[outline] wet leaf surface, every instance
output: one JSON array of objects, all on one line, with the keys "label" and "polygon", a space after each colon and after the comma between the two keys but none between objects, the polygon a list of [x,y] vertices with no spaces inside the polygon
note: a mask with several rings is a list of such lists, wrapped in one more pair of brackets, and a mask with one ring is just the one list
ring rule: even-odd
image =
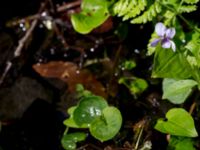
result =
[{"label": "wet leaf surface", "polygon": [[119,110],[113,107],[107,107],[102,111],[103,115],[103,116],[98,119],[97,119],[91,124],[90,131],[93,136],[99,140],[103,142],[103,141],[107,141],[107,140],[112,138],[119,132],[122,122],[122,120],[121,115]]},{"label": "wet leaf surface", "polygon": [[85,97],[82,99],[81,100],[76,109],[75,109],[73,114],[75,122],[79,125],[86,124],[91,124],[97,117],[102,115],[102,113],[103,109],[107,107],[108,105],[106,101],[100,97],[96,96],[88,96],[90,97]]}]

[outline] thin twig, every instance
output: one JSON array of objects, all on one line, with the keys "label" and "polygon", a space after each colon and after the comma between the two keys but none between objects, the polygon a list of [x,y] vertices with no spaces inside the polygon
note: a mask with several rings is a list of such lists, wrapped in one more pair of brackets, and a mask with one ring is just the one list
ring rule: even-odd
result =
[{"label": "thin twig", "polygon": [[65,48],[68,48],[69,46],[66,41],[63,35],[55,22],[54,20],[53,22],[53,28],[57,36],[60,38],[61,42]]},{"label": "thin twig", "polygon": [[57,8],[57,12],[62,12],[72,8],[80,6],[81,2],[81,0],[77,0],[79,1],[63,4],[65,5],[60,6]]},{"label": "thin twig", "polygon": [[[38,22],[39,18],[36,19],[32,22],[30,27],[27,31],[25,35],[19,40],[18,45],[14,53],[14,57],[17,57],[21,55],[21,52],[23,48],[25,43],[29,37],[30,37]],[[44,9],[47,3],[47,2],[43,3],[42,3],[40,8],[38,12],[39,15]]]},{"label": "thin twig", "polygon": [[89,146],[93,148],[95,150],[103,150],[103,149],[91,143],[89,143]]},{"label": "thin twig", "polygon": [[54,5],[53,1],[52,0],[48,0],[51,8],[52,13],[55,14],[57,13],[57,10],[55,6]]},{"label": "thin twig", "polygon": [[[64,48],[68,48],[69,46],[66,41],[63,34],[62,33],[54,20],[53,22],[52,20],[53,28],[58,38],[59,37],[60,38],[62,45],[63,43]],[[57,9],[55,8],[53,3],[52,0],[48,0],[50,5],[51,10],[53,10],[52,14],[53,12],[53,16],[55,16],[57,12]]]},{"label": "thin twig", "polygon": [[196,102],[193,102],[191,106],[190,107],[189,113],[192,114],[196,106]]},{"label": "thin twig", "polygon": [[144,127],[142,127],[139,132],[139,134],[135,145],[134,150],[137,150],[140,142],[143,131]]},{"label": "thin twig", "polygon": [[12,66],[12,62],[8,61],[6,65],[6,67],[0,79],[0,86],[2,84],[8,72],[11,68]]},{"label": "thin twig", "polygon": [[[12,21],[7,23],[7,26],[10,27],[18,25],[20,23],[25,21],[26,20],[30,21],[41,18],[41,14],[39,13],[32,15],[27,17]],[[81,2],[81,0],[77,0],[79,1],[69,3],[65,3],[65,4],[56,8],[56,11],[60,13],[69,9],[73,9],[72,8],[80,6]]]},{"label": "thin twig", "polygon": [[[21,52],[27,40],[28,40],[36,26],[38,22],[38,19],[35,19],[31,24],[31,26],[27,31],[23,37],[19,40],[18,45],[14,52],[14,58],[19,57],[21,54]],[[0,85],[2,84],[7,74],[11,68],[13,64],[11,63],[13,62],[9,61],[7,63],[4,71],[0,78]],[[40,14],[43,10],[45,7],[47,3],[42,3],[40,9],[39,8],[38,14]]]},{"label": "thin twig", "polygon": [[19,43],[14,53],[14,57],[17,57],[21,55],[21,52],[27,40],[31,35],[36,26],[38,22],[38,18],[37,20],[35,20],[31,23],[31,27],[27,30],[26,34],[20,39],[18,43]]},{"label": "thin twig", "polygon": [[120,44],[115,55],[113,66],[113,68],[111,72],[111,76],[107,86],[107,91],[106,89],[107,93],[113,93],[111,92],[110,92],[112,87],[113,87],[112,82],[113,82],[113,78],[115,75],[116,69],[119,62],[120,57],[122,49],[122,45]]},{"label": "thin twig", "polygon": [[82,150],[86,148],[87,146],[88,148],[88,144],[87,144],[85,145],[84,145],[76,149],[77,150]]}]

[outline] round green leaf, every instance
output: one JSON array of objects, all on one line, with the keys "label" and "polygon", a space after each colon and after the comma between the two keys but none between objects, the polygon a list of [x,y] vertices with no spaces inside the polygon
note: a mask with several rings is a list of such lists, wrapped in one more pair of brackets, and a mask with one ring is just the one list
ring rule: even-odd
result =
[{"label": "round green leaf", "polygon": [[79,124],[78,126],[74,120],[73,116],[74,110],[78,107],[76,106],[72,106],[74,107],[70,107],[68,110],[68,113],[70,116],[68,119],[64,120],[63,124],[67,126],[67,127],[78,128],[88,128],[88,125],[87,124],[83,124],[79,126]]},{"label": "round green leaf", "polygon": [[118,82],[119,84],[123,84],[130,90],[132,94],[139,94],[145,91],[148,87],[148,82],[147,84],[146,80],[140,78],[136,78],[136,77],[132,79],[131,78],[121,77]]},{"label": "round green leaf", "polygon": [[80,33],[85,34],[89,33],[92,30],[103,23],[108,17],[109,16],[108,12],[108,8],[107,1],[105,0],[83,0],[82,5],[81,4],[82,11],[78,14],[73,14],[71,18],[72,24],[75,30]]},{"label": "round green leaf", "polygon": [[86,134],[81,132],[76,132],[78,133],[72,133],[63,135],[61,142],[61,143],[64,149],[65,148],[67,150],[75,150],[76,148],[76,143],[82,141],[84,141],[86,137]]},{"label": "round green leaf", "polygon": [[61,143],[64,149],[67,150],[75,150],[76,148],[76,143],[74,141],[68,140],[64,141],[66,140],[61,140]]},{"label": "round green leaf", "polygon": [[70,116],[68,119],[64,120],[63,124],[69,127],[74,127],[72,128],[80,127],[74,122],[73,115],[74,110],[78,107],[76,106],[72,106],[74,107],[70,107],[68,110],[68,113]]},{"label": "round green leaf", "polygon": [[129,70],[130,70],[136,67],[136,63],[132,60],[126,60],[123,64],[124,69]]},{"label": "round green leaf", "polygon": [[168,111],[166,115],[167,121],[165,121],[162,119],[160,119],[158,120],[156,126],[155,124],[155,129],[161,132],[169,134],[178,136],[193,137],[197,137],[198,135],[198,134],[195,128],[194,121],[192,117],[188,112],[181,108],[173,108]]},{"label": "round green leaf", "polygon": [[141,93],[147,89],[148,85],[148,84],[145,80],[140,78],[136,78],[135,80],[131,81],[130,86],[130,91],[134,94],[136,94]]},{"label": "round green leaf", "polygon": [[86,136],[86,134],[82,132],[77,132],[75,133],[65,134],[62,139],[62,140],[66,140],[65,141],[71,140],[75,142],[79,142],[85,140]]},{"label": "round green leaf", "polygon": [[101,97],[97,96],[88,96],[90,97],[86,97],[82,98],[79,104],[75,110],[73,114],[73,117],[76,124],[80,126],[84,124],[90,125],[94,119],[98,118],[97,117],[102,115],[102,111],[105,107],[109,106],[108,105],[106,101],[106,100]]},{"label": "round green leaf", "polygon": [[121,127],[122,121],[122,117],[120,112],[117,108],[113,107],[106,107],[103,111],[103,115],[94,121],[91,125],[89,129],[92,135],[93,136],[97,139],[103,142],[113,138],[119,131]]}]

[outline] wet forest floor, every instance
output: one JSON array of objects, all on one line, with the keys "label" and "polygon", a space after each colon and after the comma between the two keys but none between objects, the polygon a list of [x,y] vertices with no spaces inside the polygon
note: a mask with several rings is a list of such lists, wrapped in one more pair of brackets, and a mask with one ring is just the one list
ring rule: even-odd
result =
[{"label": "wet forest floor", "polygon": [[[174,106],[166,101],[161,100],[162,89],[161,88],[161,80],[151,78],[152,62],[153,56],[146,56],[146,46],[151,34],[155,28],[149,23],[142,25],[132,25],[127,22],[121,22],[120,18],[109,18],[104,24],[87,35],[80,35],[73,30],[69,17],[72,11],[79,11],[80,1],[70,1],[64,4],[62,1],[52,1],[60,5],[55,5],[59,11],[56,14],[51,11],[52,7],[48,4],[42,12],[37,12],[40,7],[41,1],[29,1],[21,0],[10,4],[8,3],[1,6],[0,21],[0,73],[2,76],[0,80],[0,118],[1,122],[0,143],[0,149],[5,150],[62,150],[61,138],[66,127],[63,125],[63,121],[68,117],[67,110],[70,107],[78,103],[75,97],[76,93],[75,88],[75,84],[82,83],[86,89],[90,90],[95,94],[104,97],[110,105],[114,105],[121,111],[123,119],[123,124],[121,129],[114,139],[103,143],[100,142],[89,135],[86,140],[78,144],[78,150],[130,150],[134,147],[142,147],[146,142],[151,141],[153,150],[161,150],[166,149],[168,143],[166,139],[166,135],[160,133],[153,128],[157,119],[165,116],[165,112]],[[131,78],[139,78],[143,79],[147,82],[148,86],[145,90],[136,94],[130,91],[128,87],[123,84],[119,84],[120,77]],[[128,70],[123,65],[126,60],[135,62],[136,66],[132,69]],[[18,46],[18,41],[24,37],[32,27],[31,33],[26,37],[22,47]],[[46,13],[43,17],[37,18],[34,14],[42,13],[45,9]],[[185,107],[189,109],[191,104],[186,102]],[[52,27],[48,29],[48,23],[52,23],[54,19]],[[35,27],[33,21],[37,21]],[[14,55],[17,51],[19,55]],[[143,130],[140,138],[141,129]],[[62,10],[63,6],[67,8]],[[25,16],[33,16],[28,18]],[[26,18],[22,20],[19,18]]]}]

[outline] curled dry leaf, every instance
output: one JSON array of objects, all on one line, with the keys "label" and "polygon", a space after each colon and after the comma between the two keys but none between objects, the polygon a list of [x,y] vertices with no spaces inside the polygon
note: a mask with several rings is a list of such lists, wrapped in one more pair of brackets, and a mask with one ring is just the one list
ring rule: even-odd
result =
[{"label": "curled dry leaf", "polygon": [[51,78],[58,78],[62,80],[68,84],[68,90],[73,93],[74,91],[75,93],[76,85],[77,84],[83,84],[84,87],[88,90],[92,91],[94,94],[102,96],[105,98],[107,97],[107,94],[105,93],[105,89],[103,85],[98,81],[97,81],[95,77],[89,70],[85,69],[81,69],[79,70],[77,65],[76,64],[71,62],[55,61],[51,61],[51,62],[44,64],[37,64],[33,65],[34,70],[40,74],[41,76]]},{"label": "curled dry leaf", "polygon": [[93,33],[100,34],[108,32],[113,29],[113,21],[112,17],[109,17],[103,24],[96,28],[92,31]]}]

